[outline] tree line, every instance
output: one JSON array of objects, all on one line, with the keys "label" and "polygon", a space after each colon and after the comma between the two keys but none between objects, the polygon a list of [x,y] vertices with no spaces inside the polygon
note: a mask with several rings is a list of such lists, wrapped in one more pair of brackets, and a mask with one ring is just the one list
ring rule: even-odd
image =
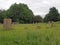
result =
[{"label": "tree line", "polygon": [[6,18],[11,18],[12,20],[12,22],[25,23],[36,23],[45,22],[52,21],[57,22],[55,21],[60,21],[60,15],[58,11],[55,7],[50,8],[50,10],[48,14],[45,14],[47,15],[43,18],[39,15],[35,16],[32,11],[33,10],[30,10],[28,6],[25,4],[20,3],[18,4],[14,3],[16,4],[11,5],[9,9],[5,10],[0,10],[0,23],[3,23],[3,19]]}]

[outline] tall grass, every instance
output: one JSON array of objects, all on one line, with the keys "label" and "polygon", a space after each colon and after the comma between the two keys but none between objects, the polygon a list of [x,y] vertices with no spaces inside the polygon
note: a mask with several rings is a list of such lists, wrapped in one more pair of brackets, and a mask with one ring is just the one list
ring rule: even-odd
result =
[{"label": "tall grass", "polygon": [[[12,27],[13,29],[8,30],[4,30],[2,26],[2,24],[0,24],[0,45],[60,45],[60,23],[54,23],[57,25],[54,27],[46,29],[48,28],[46,28],[47,24],[43,23],[39,23],[41,24],[21,24],[13,25]],[[38,28],[37,29],[37,27],[38,27]]]}]

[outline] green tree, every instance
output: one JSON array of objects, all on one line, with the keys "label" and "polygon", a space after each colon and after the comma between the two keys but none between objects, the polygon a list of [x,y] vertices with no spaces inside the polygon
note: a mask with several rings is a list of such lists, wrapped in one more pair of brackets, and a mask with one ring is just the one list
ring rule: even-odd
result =
[{"label": "green tree", "polygon": [[39,23],[43,21],[43,18],[39,15],[33,17],[35,18],[33,19],[34,23]]},{"label": "green tree", "polygon": [[50,21],[54,21],[55,22],[59,20],[58,16],[59,18],[59,15],[58,10],[54,7],[50,8],[50,9],[49,13],[45,16],[44,21],[46,22]]},{"label": "green tree", "polygon": [[60,20],[60,13],[58,19],[59,17],[59,22]]},{"label": "green tree", "polygon": [[3,23],[4,15],[5,10],[0,10],[0,23]]},{"label": "green tree", "polygon": [[26,4],[20,4],[22,3],[18,4],[14,3],[16,4],[11,5],[11,6],[6,12],[7,18],[11,18],[13,21],[14,22],[27,23],[32,23],[33,17],[34,16],[32,11],[30,10]]}]

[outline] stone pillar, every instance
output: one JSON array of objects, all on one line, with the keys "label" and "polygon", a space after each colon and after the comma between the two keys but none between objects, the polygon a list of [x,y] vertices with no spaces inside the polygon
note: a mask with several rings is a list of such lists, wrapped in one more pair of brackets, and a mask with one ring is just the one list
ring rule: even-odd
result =
[{"label": "stone pillar", "polygon": [[13,26],[11,26],[12,20],[7,18],[5,20],[4,18],[3,25],[4,29],[9,29]]},{"label": "stone pillar", "polygon": [[48,23],[50,27],[53,27],[54,26],[54,22],[53,21],[49,21]]}]

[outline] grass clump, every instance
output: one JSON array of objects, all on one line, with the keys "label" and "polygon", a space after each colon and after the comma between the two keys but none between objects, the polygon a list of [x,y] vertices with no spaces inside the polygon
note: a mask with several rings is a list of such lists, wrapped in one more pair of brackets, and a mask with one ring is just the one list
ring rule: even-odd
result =
[{"label": "grass clump", "polygon": [[[60,45],[60,24],[59,23],[55,23],[56,27],[48,28],[50,29],[46,28],[47,24],[43,23],[38,24],[40,25],[36,24],[38,25],[34,24],[19,24],[13,25],[13,29],[12,29],[6,31],[5,29],[4,31],[1,23],[0,27],[0,45]],[[37,28],[38,27],[40,28]]]}]

